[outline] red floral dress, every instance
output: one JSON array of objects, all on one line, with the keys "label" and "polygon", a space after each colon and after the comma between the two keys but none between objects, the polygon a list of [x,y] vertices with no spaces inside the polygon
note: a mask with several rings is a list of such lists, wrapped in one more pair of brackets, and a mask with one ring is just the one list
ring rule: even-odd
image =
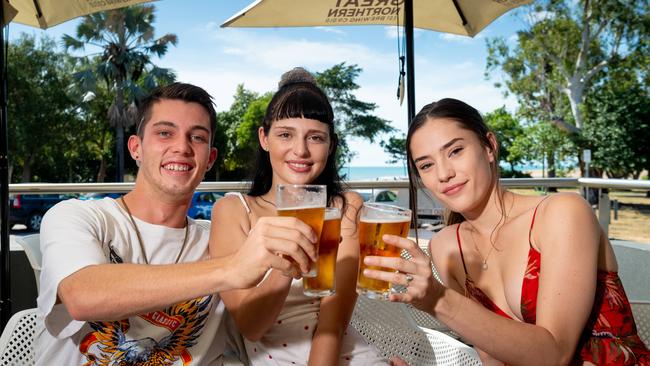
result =
[{"label": "red floral dress", "polygon": [[[586,361],[599,365],[650,365],[650,352],[638,335],[629,302],[617,272],[598,270],[594,304],[586,325],[579,341],[573,363],[580,365]],[[539,282],[539,276],[541,265],[541,254],[530,243],[530,231],[529,234],[529,246],[528,263],[522,283],[521,306],[521,312],[525,323],[536,324],[536,313]],[[472,298],[496,314],[513,319],[501,309],[479,288],[475,286],[468,274],[463,255],[459,231],[460,223],[457,228],[457,240],[466,276],[466,296]],[[531,232],[537,209],[536,207],[531,224]]]}]

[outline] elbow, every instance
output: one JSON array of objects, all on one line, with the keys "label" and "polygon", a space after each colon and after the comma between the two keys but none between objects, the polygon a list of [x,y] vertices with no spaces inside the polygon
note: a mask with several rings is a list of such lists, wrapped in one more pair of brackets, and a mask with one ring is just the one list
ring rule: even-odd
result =
[{"label": "elbow", "polygon": [[60,283],[58,290],[58,296],[71,318],[78,321],[83,321],[98,320],[93,318],[93,314],[92,310],[94,307],[88,302],[88,298],[72,284],[65,280]]},{"label": "elbow", "polygon": [[248,319],[244,319],[240,316],[233,316],[237,328],[241,335],[247,340],[251,342],[259,342],[266,332],[266,329],[261,329],[259,324],[253,324]]}]

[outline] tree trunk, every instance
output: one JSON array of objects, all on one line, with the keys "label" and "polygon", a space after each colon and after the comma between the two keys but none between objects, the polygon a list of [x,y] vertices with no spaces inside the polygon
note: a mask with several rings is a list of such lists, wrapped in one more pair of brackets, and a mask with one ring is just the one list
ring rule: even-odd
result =
[{"label": "tree trunk", "polygon": [[583,100],[584,84],[575,77],[573,77],[567,88],[563,90],[569,99],[571,111],[575,121],[575,126],[579,129],[581,129],[583,125],[583,121],[581,111],[581,107]]},{"label": "tree trunk", "polygon": [[97,176],[97,182],[102,184],[105,180],[107,168],[107,164],[106,160],[104,156],[102,156],[100,160],[100,165],[99,170]]}]

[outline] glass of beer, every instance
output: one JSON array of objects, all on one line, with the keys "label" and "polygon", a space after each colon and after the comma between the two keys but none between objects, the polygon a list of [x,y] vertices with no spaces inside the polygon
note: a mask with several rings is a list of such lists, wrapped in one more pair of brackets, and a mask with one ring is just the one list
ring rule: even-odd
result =
[{"label": "glass of beer", "polygon": [[308,296],[313,297],[319,297],[330,296],[335,293],[335,285],[337,253],[340,240],[341,220],[341,209],[329,207],[325,209],[325,217],[320,238],[318,250],[317,273],[317,277],[307,278],[303,278],[303,293]]},{"label": "glass of beer", "polygon": [[401,250],[395,246],[384,243],[383,239],[383,235],[388,234],[406,237],[409,230],[411,218],[411,210],[395,206],[376,203],[364,203],[361,211],[359,231],[360,257],[359,273],[357,280],[357,293],[361,294],[373,299],[382,299],[387,300],[391,290],[391,285],[389,282],[367,278],[362,274],[365,268],[383,271],[391,271],[391,269],[373,266],[366,266],[363,259],[368,256],[399,257]]},{"label": "glass of beer", "polygon": [[[288,216],[295,217],[301,220],[312,228],[317,237],[320,237],[323,225],[327,196],[325,185],[277,185],[276,192],[276,207],[278,216]],[[310,272],[301,274],[304,277],[315,277],[317,274],[317,262],[312,263]],[[318,243],[316,243],[316,250],[318,253]]]}]

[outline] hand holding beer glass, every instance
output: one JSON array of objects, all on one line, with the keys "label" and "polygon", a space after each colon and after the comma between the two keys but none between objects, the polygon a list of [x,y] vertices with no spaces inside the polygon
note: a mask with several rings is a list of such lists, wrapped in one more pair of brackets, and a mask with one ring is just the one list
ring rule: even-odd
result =
[{"label": "hand holding beer glass", "polygon": [[[325,185],[283,185],[279,184],[276,189],[276,208],[278,216],[288,216],[298,218],[311,227],[317,237],[320,237],[323,225],[327,196]],[[317,262],[311,264],[311,268],[310,272],[301,274],[304,277],[316,277],[318,268]],[[318,253],[318,243],[315,251]]]},{"label": "hand holding beer glass", "polygon": [[336,277],[336,266],[341,227],[341,210],[338,208],[329,207],[325,209],[325,218],[318,246],[317,277],[303,278],[303,293],[308,296],[317,297],[331,296],[335,293]]},{"label": "hand holding beer glass", "polygon": [[390,269],[379,267],[364,265],[365,256],[399,257],[401,249],[384,242],[383,237],[386,234],[400,236],[404,238],[407,236],[409,230],[411,218],[411,210],[395,206],[376,203],[364,203],[361,212],[359,231],[360,257],[359,273],[357,280],[357,292],[373,299],[382,299],[387,300],[391,290],[391,284],[385,281],[368,278],[362,273],[366,268],[384,271],[390,271]]}]

